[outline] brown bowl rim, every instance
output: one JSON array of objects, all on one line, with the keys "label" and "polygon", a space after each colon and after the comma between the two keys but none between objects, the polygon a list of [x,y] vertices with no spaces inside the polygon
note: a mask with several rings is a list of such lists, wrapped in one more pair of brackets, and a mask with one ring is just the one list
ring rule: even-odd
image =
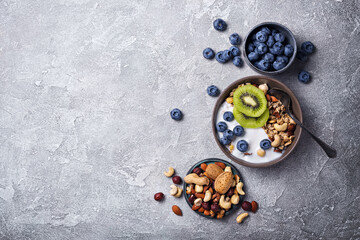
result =
[{"label": "brown bowl rim", "polygon": [[212,118],[212,129],[213,135],[217,144],[225,155],[230,159],[239,164],[249,167],[267,167],[275,164],[285,159],[294,150],[297,145],[302,133],[302,128],[297,126],[295,133],[295,139],[291,146],[292,147],[287,148],[283,154],[278,158],[274,160],[264,163],[251,163],[244,160],[236,157],[230,153],[228,149],[223,146],[220,142],[217,135],[217,131],[215,126],[216,122],[217,113],[220,106],[225,100],[226,98],[233,89],[240,84],[250,82],[256,79],[264,79],[270,82],[274,82],[280,85],[280,89],[288,93],[291,98],[293,107],[294,104],[299,106],[299,112],[292,112],[298,118],[300,122],[303,122],[303,117],[301,107],[299,102],[294,93],[283,83],[273,78],[267,76],[259,75],[252,75],[254,76],[249,76],[241,78],[231,83],[228,87],[223,90],[215,104],[213,111]]}]

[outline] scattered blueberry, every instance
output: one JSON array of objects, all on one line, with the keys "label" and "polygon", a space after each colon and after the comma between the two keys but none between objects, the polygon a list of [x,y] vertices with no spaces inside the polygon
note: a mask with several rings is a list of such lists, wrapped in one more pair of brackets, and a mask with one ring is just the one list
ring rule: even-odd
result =
[{"label": "scattered blueberry", "polygon": [[262,31],[260,31],[256,33],[256,40],[263,43],[264,42],[266,41],[268,37],[266,33]]},{"label": "scattered blueberry", "polygon": [[279,56],[277,56],[276,59],[278,61],[282,61],[286,63],[284,64],[287,64],[289,60],[288,57],[281,55]]},{"label": "scattered blueberry", "polygon": [[270,63],[274,62],[275,58],[273,54],[269,53],[267,53],[263,56],[263,60],[266,62]]},{"label": "scattered blueberry", "polygon": [[275,41],[277,42],[281,42],[281,43],[285,41],[285,37],[284,34],[280,33],[276,33],[274,36]]},{"label": "scattered blueberry", "polygon": [[241,53],[239,48],[235,46],[233,46],[229,48],[229,52],[230,50],[232,54],[235,58],[235,56],[240,56],[240,52]]},{"label": "scattered blueberry", "polygon": [[226,62],[232,59],[233,57],[232,52],[228,50],[224,50],[223,53],[223,58],[224,58]]},{"label": "scattered blueberry", "polygon": [[207,48],[203,50],[203,54],[204,58],[208,59],[212,59],[216,56],[215,55],[214,51],[210,48]]},{"label": "scattered blueberry", "polygon": [[225,31],[227,27],[227,25],[225,21],[219,18],[217,19],[213,22],[213,24],[214,28],[219,31]]},{"label": "scattered blueberry", "polygon": [[310,73],[306,71],[301,71],[298,76],[298,80],[304,83],[308,83],[310,80]]},{"label": "scattered blueberry", "polygon": [[252,52],[250,53],[249,53],[248,57],[250,61],[255,61],[259,59],[259,55],[257,53],[253,52]]},{"label": "scattered blueberry", "polygon": [[268,139],[263,139],[262,141],[261,139],[260,146],[263,150],[265,150],[270,149],[271,145],[271,141]]},{"label": "scattered blueberry", "polygon": [[273,36],[269,36],[267,42],[266,43],[268,47],[272,47],[275,43],[274,37]]},{"label": "scattered blueberry", "polygon": [[214,85],[210,85],[207,89],[208,96],[209,95],[213,97],[215,97],[219,95],[220,94],[220,90],[215,86]]},{"label": "scattered blueberry", "polygon": [[248,52],[253,52],[254,51],[256,46],[252,43],[249,43],[247,49]]},{"label": "scattered blueberry", "polygon": [[299,50],[298,52],[297,50],[296,58],[304,62],[306,62],[308,58],[307,54],[301,50]]},{"label": "scattered blueberry", "polygon": [[217,123],[216,127],[217,131],[222,132],[224,132],[227,128],[227,124],[226,123],[221,121],[222,122]]},{"label": "scattered blueberry", "polygon": [[282,43],[278,42],[276,42],[270,50],[271,53],[277,55],[282,55],[284,50],[284,47]]},{"label": "scattered blueberry", "polygon": [[284,47],[284,55],[288,57],[291,57],[293,54],[294,49],[292,45],[288,44]]},{"label": "scattered blueberry", "polygon": [[271,63],[267,62],[263,61],[265,60],[261,60],[257,62],[256,62],[255,66],[261,70],[266,71],[270,69]]},{"label": "scattered blueberry", "polygon": [[224,136],[221,138],[220,139],[220,143],[223,145],[229,145],[231,142],[231,140]]},{"label": "scattered blueberry", "polygon": [[313,53],[314,49],[314,45],[309,41],[305,41],[307,42],[303,42],[301,45],[301,50],[305,52],[308,55],[312,53]]},{"label": "scattered blueberry", "polygon": [[219,63],[225,63],[226,61],[224,58],[224,56],[223,51],[220,51],[216,53],[215,58]]},{"label": "scattered blueberry", "polygon": [[272,34],[271,33],[271,30],[267,27],[262,27],[260,31],[262,31],[266,33],[268,35]]},{"label": "scattered blueberry", "polygon": [[179,108],[174,108],[176,109],[173,109],[170,113],[172,119],[178,121],[182,119],[183,115],[181,111],[182,110],[177,109]]},{"label": "scattered blueberry", "polygon": [[236,136],[242,136],[244,133],[244,128],[242,126],[238,125],[239,126],[234,127],[233,132]]},{"label": "scattered blueberry", "polygon": [[241,67],[243,65],[243,61],[240,56],[235,56],[233,60],[233,64],[238,67]]},{"label": "scattered blueberry", "polygon": [[237,149],[242,152],[246,152],[248,149],[248,144],[245,140],[241,140],[239,141],[238,141],[237,145]]},{"label": "scattered blueberry", "polygon": [[286,65],[285,61],[279,60],[275,60],[277,61],[274,61],[272,65],[275,70],[279,70],[284,68]]},{"label": "scattered blueberry", "polygon": [[234,33],[230,35],[229,40],[232,45],[239,45],[241,44],[241,40],[240,36],[236,33]]},{"label": "scattered blueberry", "polygon": [[230,122],[234,120],[234,116],[232,112],[228,111],[223,114],[223,119],[226,121]]},{"label": "scattered blueberry", "polygon": [[234,138],[234,134],[233,131],[229,130],[231,129],[226,129],[223,134],[223,138],[224,137],[230,140],[230,141]]},{"label": "scattered blueberry", "polygon": [[268,50],[268,48],[266,44],[264,43],[260,43],[257,47],[256,49],[258,54],[262,54],[261,55],[265,54]]}]

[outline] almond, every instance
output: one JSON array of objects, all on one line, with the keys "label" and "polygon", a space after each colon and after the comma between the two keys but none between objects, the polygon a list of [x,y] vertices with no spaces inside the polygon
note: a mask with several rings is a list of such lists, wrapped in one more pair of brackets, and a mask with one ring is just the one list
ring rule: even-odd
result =
[{"label": "almond", "polygon": [[288,125],[288,131],[294,131],[296,126],[295,124],[292,124]]},{"label": "almond", "polygon": [[225,169],[225,167],[226,167],[224,163],[220,162],[215,162],[216,166],[217,165],[223,169]]},{"label": "almond", "polygon": [[172,208],[172,210],[176,215],[181,216],[182,216],[182,212],[180,208],[176,205],[173,205]]},{"label": "almond", "polygon": [[258,208],[258,205],[256,201],[252,201],[251,204],[251,210],[254,214],[257,210]]},{"label": "almond", "polygon": [[203,199],[205,196],[205,194],[201,193],[195,193],[195,195],[198,199],[199,198]]},{"label": "almond", "polygon": [[276,97],[272,96],[271,97],[271,101],[273,102],[277,102],[278,100]]},{"label": "almond", "polygon": [[266,98],[269,103],[271,100],[271,98],[269,94],[266,94]]},{"label": "almond", "polygon": [[192,208],[192,210],[196,211],[202,206],[199,206],[193,205]]}]

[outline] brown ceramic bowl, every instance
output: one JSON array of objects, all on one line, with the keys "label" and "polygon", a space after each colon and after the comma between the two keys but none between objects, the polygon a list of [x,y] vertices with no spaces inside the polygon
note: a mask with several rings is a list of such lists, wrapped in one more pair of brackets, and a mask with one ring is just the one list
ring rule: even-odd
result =
[{"label": "brown ceramic bowl", "polygon": [[229,95],[231,91],[239,85],[245,83],[253,83],[259,85],[265,83],[268,85],[269,89],[273,88],[277,88],[282,90],[288,94],[291,98],[292,102],[292,110],[294,115],[302,122],[303,120],[302,111],[299,103],[296,97],[292,91],[285,85],[279,81],[269,77],[265,76],[248,76],[233,82],[233,83],[224,90],[223,90],[216,103],[213,111],[212,120],[212,129],[215,140],[218,145],[227,157],[239,164],[250,167],[267,167],[277,163],[281,161],[287,157],[291,153],[298,143],[301,135],[302,131],[301,127],[297,127],[294,134],[295,138],[293,142],[283,153],[280,157],[274,160],[268,162],[262,163],[251,163],[235,156],[231,154],[229,150],[221,144],[219,140],[217,135],[216,124],[216,119],[218,111],[221,105],[226,99]]}]

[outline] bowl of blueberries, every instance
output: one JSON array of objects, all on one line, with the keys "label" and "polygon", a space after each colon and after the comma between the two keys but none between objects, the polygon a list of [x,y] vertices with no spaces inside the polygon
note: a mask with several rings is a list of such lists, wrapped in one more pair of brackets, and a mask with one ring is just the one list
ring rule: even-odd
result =
[{"label": "bowl of blueberries", "polygon": [[271,22],[264,22],[253,27],[247,35],[245,39],[244,49],[243,52],[246,63],[254,70],[262,74],[274,75],[286,71],[294,61],[297,50],[295,37],[289,29],[279,23]]}]

